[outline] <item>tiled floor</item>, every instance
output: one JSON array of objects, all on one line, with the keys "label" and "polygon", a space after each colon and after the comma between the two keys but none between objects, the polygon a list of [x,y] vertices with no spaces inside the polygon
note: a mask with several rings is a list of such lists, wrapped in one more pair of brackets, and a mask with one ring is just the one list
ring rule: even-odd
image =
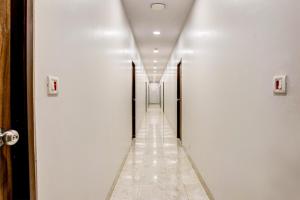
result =
[{"label": "tiled floor", "polygon": [[130,152],[110,200],[209,200],[198,179],[181,146],[178,145],[175,133],[173,132],[164,116],[158,107],[151,106],[141,129],[138,131],[136,140]]}]

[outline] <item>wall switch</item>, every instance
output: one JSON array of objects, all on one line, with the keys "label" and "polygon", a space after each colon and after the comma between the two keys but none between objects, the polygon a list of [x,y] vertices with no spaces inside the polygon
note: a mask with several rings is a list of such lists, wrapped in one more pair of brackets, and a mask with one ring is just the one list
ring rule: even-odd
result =
[{"label": "wall switch", "polygon": [[49,75],[47,78],[48,96],[49,95],[54,96],[58,95],[59,87],[59,81],[58,77],[52,76]]},{"label": "wall switch", "polygon": [[275,94],[279,94],[284,95],[282,94],[287,94],[287,86],[286,77],[288,76],[284,75],[279,75],[281,76],[275,76],[273,79],[273,93]]}]

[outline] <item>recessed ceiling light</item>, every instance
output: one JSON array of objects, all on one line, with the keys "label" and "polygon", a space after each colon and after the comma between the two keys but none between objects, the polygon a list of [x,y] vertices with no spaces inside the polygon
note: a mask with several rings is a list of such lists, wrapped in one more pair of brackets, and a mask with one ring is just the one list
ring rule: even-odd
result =
[{"label": "recessed ceiling light", "polygon": [[157,60],[153,60],[154,64],[155,63],[159,62]]},{"label": "recessed ceiling light", "polygon": [[155,53],[159,53],[159,51],[156,47],[153,51]]},{"label": "recessed ceiling light", "polygon": [[151,8],[154,10],[158,11],[163,10],[166,8],[166,4],[160,3],[153,3],[152,5],[151,3]]},{"label": "recessed ceiling light", "polygon": [[158,36],[162,33],[159,31],[153,31],[153,35]]},{"label": "recessed ceiling light", "polygon": [[157,69],[157,67],[155,66],[152,68]]}]

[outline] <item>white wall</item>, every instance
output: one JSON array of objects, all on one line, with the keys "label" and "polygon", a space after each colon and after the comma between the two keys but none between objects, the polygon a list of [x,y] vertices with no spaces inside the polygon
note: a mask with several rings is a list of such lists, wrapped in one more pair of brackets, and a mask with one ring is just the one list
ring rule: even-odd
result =
[{"label": "white wall", "polygon": [[[137,66],[137,105],[138,127],[144,116],[145,89],[144,85],[147,80],[129,25],[120,0],[35,0],[34,32],[35,46],[34,54],[35,74],[35,102],[38,199],[43,200],[86,200],[105,199],[131,143],[131,85],[132,81],[131,66],[131,60],[134,60]],[[60,94],[56,97],[47,97],[46,78],[48,74],[60,77]]]},{"label": "white wall", "polygon": [[[300,30],[300,3],[296,0],[247,0],[241,1],[197,0],[177,45],[163,79],[166,83],[166,114],[171,122],[176,125],[174,114],[176,110],[176,85],[175,68],[178,61],[183,57],[183,143],[209,187],[216,200],[280,200],[285,199],[296,200],[300,198],[300,92],[300,42],[299,38]],[[288,74],[288,96],[274,96],[272,90],[272,79],[274,75]]]},{"label": "white wall", "polygon": [[150,83],[149,86],[149,90],[150,104],[160,104],[160,84],[158,83]]},{"label": "white wall", "polygon": [[165,88],[164,100],[165,108],[165,114],[167,119],[170,124],[171,128],[172,128],[174,133],[178,132],[177,131],[177,65],[180,61],[181,60],[175,57],[178,56],[174,53],[171,57],[167,67],[161,80],[161,84],[163,84],[164,82]]},{"label": "white wall", "polygon": [[138,67],[136,75],[136,130],[138,131],[142,124],[145,118],[147,102],[146,95],[146,81],[148,84],[148,77],[145,70],[144,69],[141,59],[139,59]]}]

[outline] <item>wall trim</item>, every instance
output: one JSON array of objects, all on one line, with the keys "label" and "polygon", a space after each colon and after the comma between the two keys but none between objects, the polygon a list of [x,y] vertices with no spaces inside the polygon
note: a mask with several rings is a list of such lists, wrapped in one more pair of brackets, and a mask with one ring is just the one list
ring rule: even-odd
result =
[{"label": "wall trim", "polygon": [[192,167],[194,170],[199,180],[207,195],[209,199],[210,200],[215,200],[215,199],[211,191],[206,183],[206,182],[196,166],[192,159],[188,153],[187,150],[184,145],[181,145],[186,155],[192,166]]},{"label": "wall trim", "polygon": [[127,151],[126,155],[124,157],[120,167],[119,168],[113,182],[112,186],[111,186],[109,191],[105,199],[106,200],[110,200],[114,191],[115,188],[120,176],[122,171],[124,167],[129,154],[132,147],[135,141],[135,139],[133,139],[129,148]]},{"label": "wall trim", "polygon": [[169,120],[167,113],[166,115],[166,112],[163,112],[164,118],[166,119],[167,123],[169,123],[171,130],[175,133],[177,133],[177,128],[174,128],[170,122],[170,118]]}]

